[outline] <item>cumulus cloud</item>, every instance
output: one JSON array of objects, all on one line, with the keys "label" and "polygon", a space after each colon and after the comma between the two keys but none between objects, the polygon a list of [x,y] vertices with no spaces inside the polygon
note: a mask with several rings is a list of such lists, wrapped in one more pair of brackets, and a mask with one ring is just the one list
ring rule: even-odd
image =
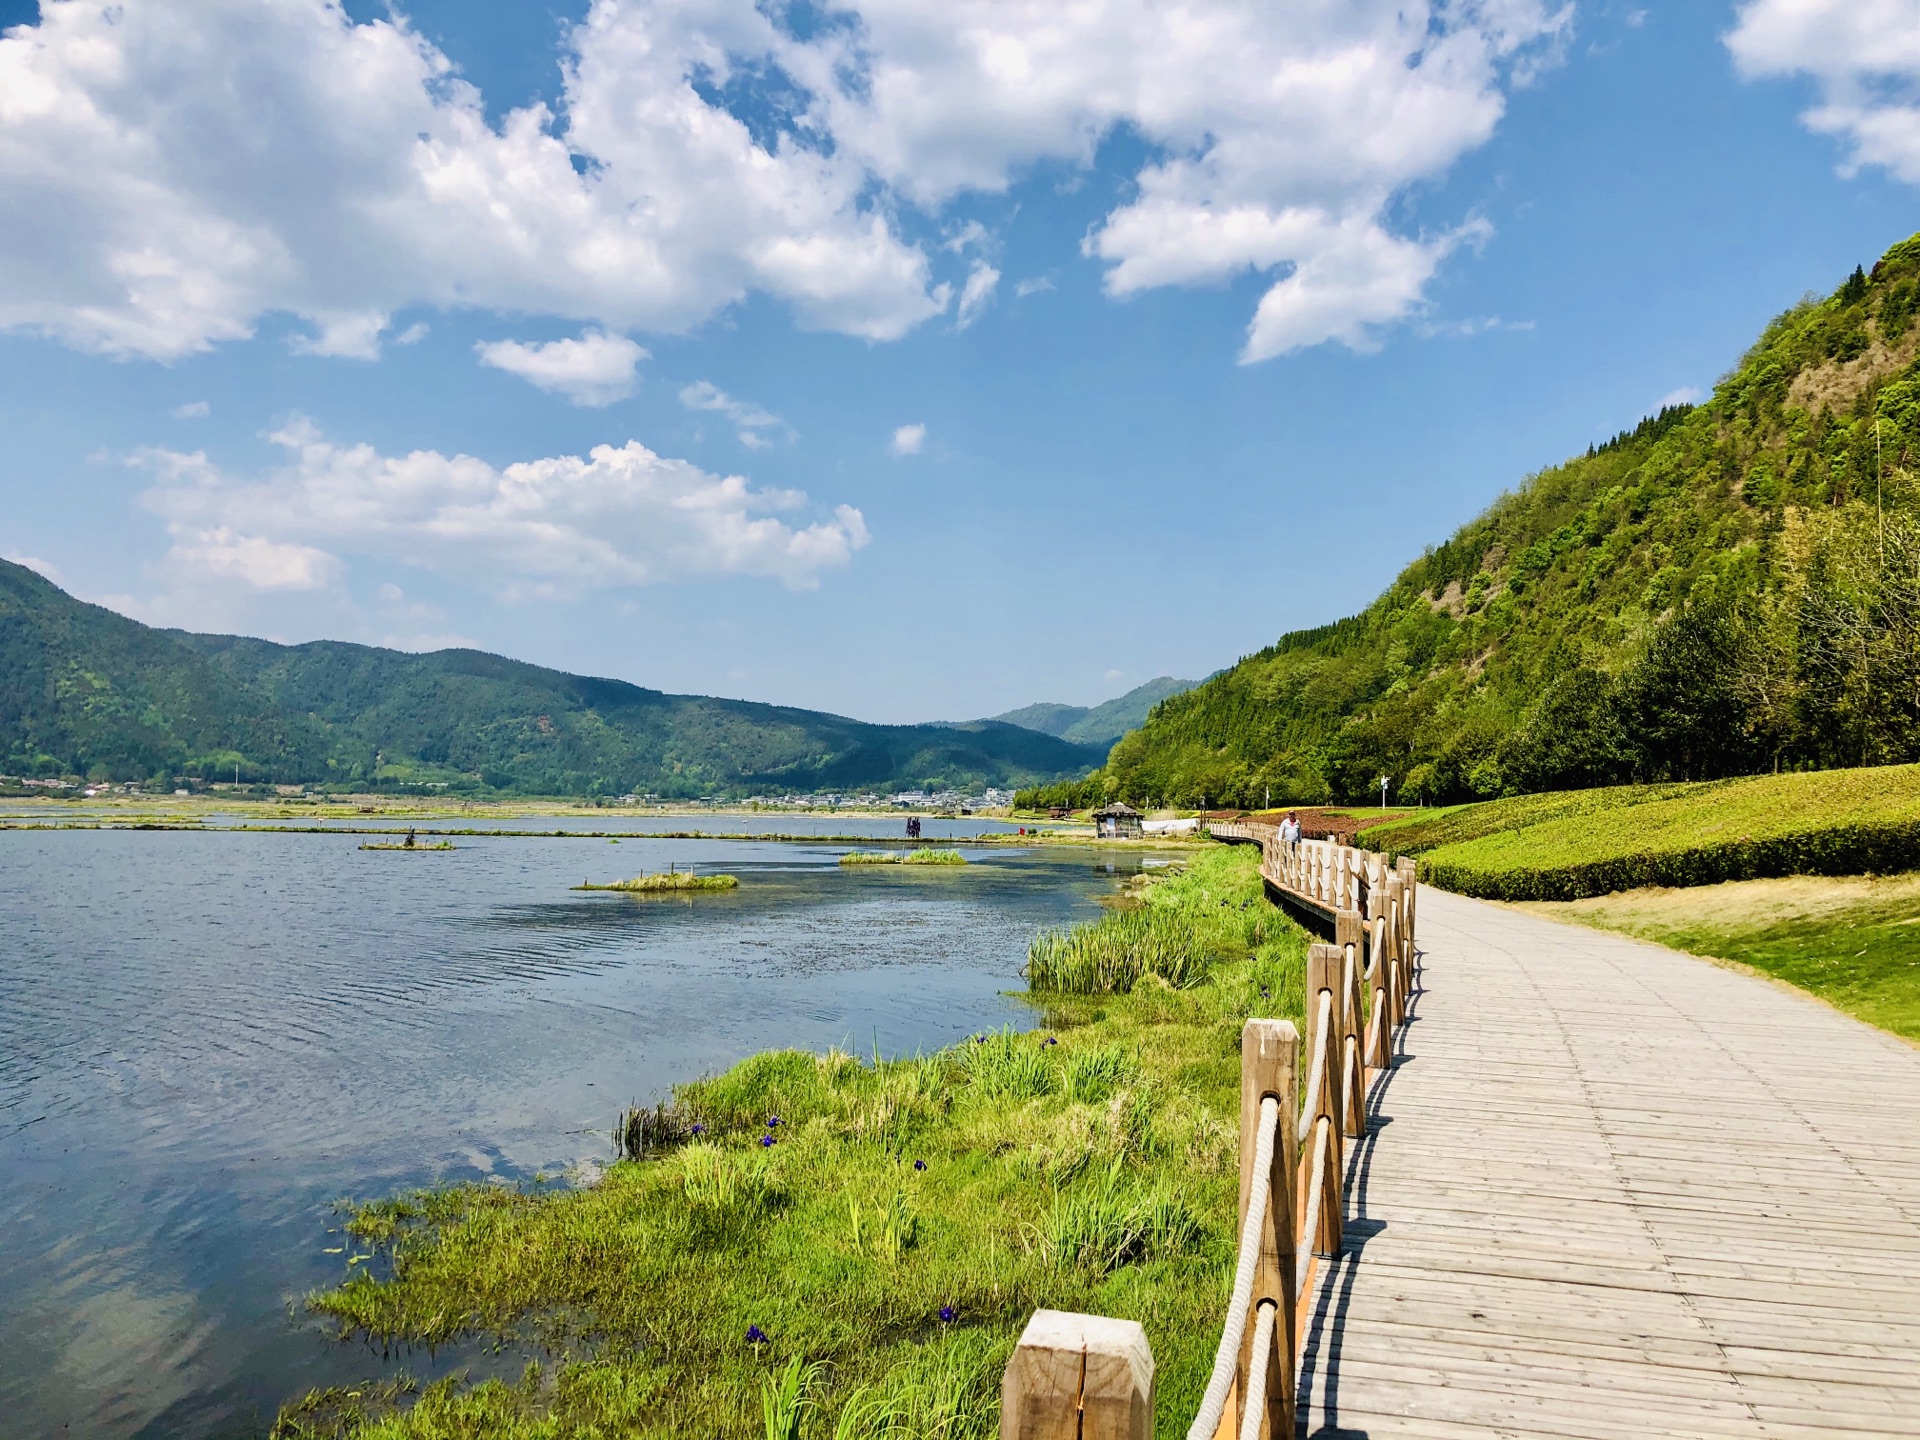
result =
[{"label": "cumulus cloud", "polygon": [[769,429],[784,428],[779,417],[759,406],[732,396],[708,381],[702,380],[683,388],[679,393],[679,401],[688,409],[717,412],[724,415],[734,424],[740,443],[752,449],[764,449],[773,443],[766,433]]},{"label": "cumulus cloud", "polygon": [[897,456],[915,455],[921,452],[927,433],[926,425],[919,423],[900,425],[893,432],[890,443],[890,451]]},{"label": "cumulus cloud", "polygon": [[211,410],[210,403],[204,400],[182,403],[171,411],[172,417],[181,419],[204,418],[210,415]]},{"label": "cumulus cloud", "polygon": [[[785,302],[801,325],[890,340],[955,304],[964,324],[994,291],[976,258],[958,294],[934,272],[992,240],[976,220],[952,226],[946,207],[967,192],[1001,193],[1038,161],[1088,166],[1107,135],[1137,133],[1152,155],[1086,243],[1116,297],[1154,286],[1212,283],[1249,270],[1274,277],[1249,330],[1245,359],[1330,340],[1359,345],[1414,308],[1455,236],[1397,234],[1387,220],[1392,198],[1486,140],[1503,111],[1506,91],[1551,61],[1570,32],[1572,8],[1538,0],[1349,0],[1336,6],[1109,0],[1043,7],[984,0],[843,0],[797,27],[785,7],[746,0],[596,0],[561,49],[561,100],[489,117],[481,96],[398,11],[357,24],[330,0],[43,0],[40,20],[0,39],[0,324],[110,355],[170,358],[247,336],[271,313],[298,317],[289,345],[306,354],[369,359],[380,353],[392,316],[411,306],[464,307],[566,318],[607,332],[684,330],[755,291]],[[948,240],[915,244],[897,217],[912,206]]]},{"label": "cumulus cloud", "polygon": [[631,395],[635,387],[637,365],[650,353],[627,337],[589,329],[579,337],[541,343],[509,341],[483,342],[474,347],[483,364],[517,375],[538,388],[567,396],[577,406],[604,406]]},{"label": "cumulus cloud", "polygon": [[661,457],[637,442],[596,447],[588,456],[558,456],[496,467],[474,457],[424,450],[389,457],[366,445],[336,445],[302,419],[270,437],[288,453],[287,464],[258,478],[229,476],[201,454],[151,448],[134,458],[155,477],[142,502],[164,518],[173,542],[166,564],[175,575],[239,581],[257,590],[317,589],[334,582],[349,555],[416,566],[463,578],[484,574],[504,598],[565,597],[593,587],[644,584],[679,578],[738,575],[776,579],[795,589],[811,588],[870,540],[861,512],[845,504],[809,522],[804,492],[753,487],[743,476],[715,476],[681,460]]},{"label": "cumulus cloud", "polygon": [[1908,0],[1747,0],[1736,12],[1736,24],[1725,40],[1740,72],[1748,78],[1806,76],[1816,81],[1821,99],[1801,117],[1813,132],[1839,137],[1847,145],[1843,171],[1850,174],[1865,166],[1881,166],[1903,181],[1920,184],[1920,11]]}]

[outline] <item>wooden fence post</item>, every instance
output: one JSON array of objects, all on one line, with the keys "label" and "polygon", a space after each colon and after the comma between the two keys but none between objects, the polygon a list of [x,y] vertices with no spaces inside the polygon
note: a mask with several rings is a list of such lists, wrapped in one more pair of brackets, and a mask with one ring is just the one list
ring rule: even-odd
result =
[{"label": "wooden fence post", "polygon": [[1235,1399],[1223,1417],[1223,1428],[1230,1418],[1234,1437],[1240,1435],[1256,1318],[1261,1304],[1269,1300],[1278,1307],[1266,1379],[1266,1413],[1260,1423],[1259,1440],[1291,1440],[1294,1434],[1295,1360],[1297,1353],[1296,1240],[1298,1233],[1293,1181],[1298,1147],[1297,1133],[1299,1036],[1291,1022],[1253,1019],[1243,1025],[1240,1146],[1239,1223],[1244,1226],[1254,1180],[1253,1167],[1261,1103],[1268,1094],[1277,1099],[1278,1113],[1268,1185],[1270,1195],[1247,1323],[1236,1368]]},{"label": "wooden fence post", "polygon": [[[1336,945],[1318,944],[1309,947],[1307,966],[1307,1013],[1310,1030],[1308,1071],[1317,1069],[1322,1079],[1315,1093],[1305,1097],[1307,1121],[1303,1142],[1309,1149],[1309,1168],[1317,1161],[1317,1130],[1323,1118],[1327,1123],[1328,1142],[1321,1180],[1321,1199],[1317,1212],[1303,1217],[1313,1253],[1323,1256],[1337,1255],[1341,1241],[1343,1208],[1340,1189],[1344,1168],[1343,1083],[1340,1042],[1340,1019],[1343,951]],[[1324,1024],[1321,1018],[1321,1005],[1328,1005]]]},{"label": "wooden fence post", "polygon": [[1343,1116],[1345,1134],[1357,1137],[1366,1133],[1366,1057],[1364,1053],[1363,948],[1366,923],[1356,910],[1345,909],[1335,916],[1335,941],[1341,952],[1341,983],[1338,1009],[1341,1018],[1339,1051],[1345,1101]]},{"label": "wooden fence post", "polygon": [[1033,1313],[1003,1374],[1000,1440],[1152,1440],[1154,1432],[1153,1359],[1145,1332],[1138,1322],[1043,1309]]},{"label": "wooden fence post", "polygon": [[1403,883],[1397,874],[1389,873],[1385,885],[1386,900],[1385,915],[1387,933],[1384,948],[1384,957],[1391,971],[1388,1051],[1391,1051],[1390,1032],[1404,1022],[1406,1003],[1405,976],[1401,961],[1403,946],[1401,928],[1403,905]]}]

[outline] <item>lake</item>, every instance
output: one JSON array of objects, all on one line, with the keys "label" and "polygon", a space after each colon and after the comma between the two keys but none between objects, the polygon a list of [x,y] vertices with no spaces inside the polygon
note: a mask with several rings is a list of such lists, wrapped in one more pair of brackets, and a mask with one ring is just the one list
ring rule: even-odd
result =
[{"label": "lake", "polygon": [[[300,1311],[300,1296],[342,1278],[337,1200],[374,1197],[435,1180],[588,1176],[608,1159],[617,1111],[768,1046],[928,1051],[986,1027],[1031,1025],[1033,1013],[1009,995],[1034,932],[1085,918],[1139,858],[1085,849],[968,850],[968,867],[841,869],[845,845],[656,839],[465,839],[450,853],[361,852],[355,836],[215,832],[0,832],[0,1417],[5,1435],[220,1437],[264,1434],[280,1404],[308,1388],[383,1374],[378,1352],[335,1341]],[[572,892],[569,888],[669,867],[738,874],[739,891],[683,899]],[[424,1376],[470,1361],[517,1373],[522,1359],[413,1354],[387,1362]],[[899,820],[832,820],[833,832],[898,836]],[[743,830],[797,830],[794,816],[729,819]],[[556,828],[614,828],[575,818]],[[948,834],[998,827],[958,822]]]}]

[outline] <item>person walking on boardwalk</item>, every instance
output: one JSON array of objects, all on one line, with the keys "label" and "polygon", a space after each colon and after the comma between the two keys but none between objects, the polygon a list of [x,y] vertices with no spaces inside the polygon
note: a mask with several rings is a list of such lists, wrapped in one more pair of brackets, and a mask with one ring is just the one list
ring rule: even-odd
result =
[{"label": "person walking on boardwalk", "polygon": [[1301,828],[1296,811],[1289,811],[1279,826],[1278,838],[1290,846],[1297,846],[1301,837]]}]

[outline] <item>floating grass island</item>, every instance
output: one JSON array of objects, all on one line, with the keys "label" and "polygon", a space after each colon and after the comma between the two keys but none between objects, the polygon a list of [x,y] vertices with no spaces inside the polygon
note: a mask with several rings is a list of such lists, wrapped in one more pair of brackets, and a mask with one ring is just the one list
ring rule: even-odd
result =
[{"label": "floating grass island", "polygon": [[969,863],[957,850],[938,848],[920,848],[905,852],[881,852],[855,851],[844,854],[839,858],[839,865],[846,866],[887,865],[924,865],[957,866]]},{"label": "floating grass island", "polygon": [[441,841],[430,843],[417,843],[411,839],[401,842],[366,842],[357,846],[361,850],[404,851],[420,852],[425,851],[441,852],[454,850],[456,846],[450,841]]},{"label": "floating grass island", "polygon": [[738,877],[728,874],[699,875],[692,872],[670,871],[602,884],[583,882],[576,890],[613,891],[630,893],[699,892],[728,891],[739,887]]}]

